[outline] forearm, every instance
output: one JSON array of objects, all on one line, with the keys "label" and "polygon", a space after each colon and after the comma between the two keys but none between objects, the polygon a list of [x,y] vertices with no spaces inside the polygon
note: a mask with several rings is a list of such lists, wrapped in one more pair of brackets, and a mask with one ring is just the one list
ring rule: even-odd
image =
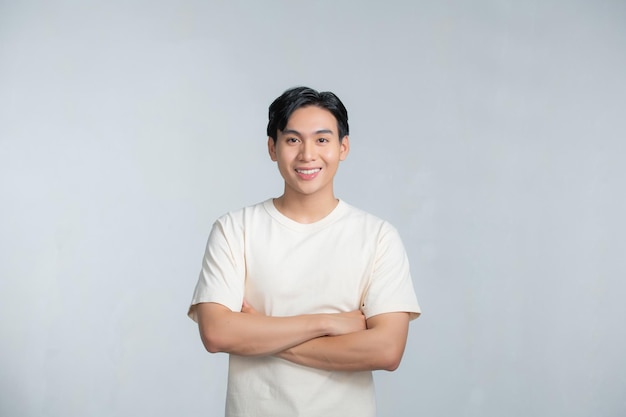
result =
[{"label": "forearm", "polygon": [[383,346],[371,344],[371,330],[365,330],[357,333],[340,336],[317,338],[288,349],[277,354],[277,356],[297,364],[319,369],[343,371],[359,371],[383,369],[394,370],[396,366],[392,359],[386,356],[386,350]]},{"label": "forearm", "polygon": [[365,328],[365,319],[359,311],[333,314],[312,314],[287,317],[269,317],[258,313],[245,302],[241,312],[234,312],[220,304],[212,303],[203,303],[196,306],[200,332],[204,345],[209,352],[223,352],[246,356],[262,356],[275,354],[312,339],[327,335],[338,335],[353,332]]},{"label": "forearm", "polygon": [[197,305],[198,310],[199,326],[203,344],[210,353],[223,352],[247,356],[258,356],[271,355],[297,345],[314,338],[328,334],[323,315],[306,315],[287,317],[272,317],[233,312],[220,305],[211,303]]},{"label": "forearm", "polygon": [[368,329],[340,336],[322,337],[314,339],[280,352],[276,356],[295,363],[309,367],[327,370],[350,371],[358,371],[382,369],[392,371],[398,367],[404,351],[408,328],[408,313],[391,313],[381,316],[388,316],[383,318],[376,318],[377,323]]}]

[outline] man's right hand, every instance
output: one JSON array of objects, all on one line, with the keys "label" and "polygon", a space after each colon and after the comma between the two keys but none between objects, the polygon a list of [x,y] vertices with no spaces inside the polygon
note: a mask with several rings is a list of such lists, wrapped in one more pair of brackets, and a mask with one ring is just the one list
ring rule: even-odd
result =
[{"label": "man's right hand", "polygon": [[328,334],[330,336],[336,336],[350,333],[367,329],[365,315],[359,310],[353,310],[355,311],[340,313],[328,314],[330,321],[329,328],[330,330]]}]

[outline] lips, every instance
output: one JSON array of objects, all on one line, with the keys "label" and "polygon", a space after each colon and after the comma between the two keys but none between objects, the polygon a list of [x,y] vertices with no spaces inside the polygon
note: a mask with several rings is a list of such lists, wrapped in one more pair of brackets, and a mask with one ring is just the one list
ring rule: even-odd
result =
[{"label": "lips", "polygon": [[315,178],[321,170],[321,168],[312,168],[310,169],[295,169],[296,172],[299,177],[304,180],[310,180]]},{"label": "lips", "polygon": [[320,171],[322,169],[320,168],[313,168],[311,169],[296,169],[296,170],[298,173],[306,175],[310,175]]}]

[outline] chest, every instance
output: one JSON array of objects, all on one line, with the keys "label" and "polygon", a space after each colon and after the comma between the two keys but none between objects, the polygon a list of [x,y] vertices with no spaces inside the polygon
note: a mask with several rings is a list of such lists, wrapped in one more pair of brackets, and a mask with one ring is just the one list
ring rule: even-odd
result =
[{"label": "chest", "polygon": [[266,314],[277,316],[312,313],[350,311],[358,308],[368,285],[375,257],[376,246],[374,241],[350,232],[348,228],[337,227],[320,230],[313,233],[302,233],[275,227],[271,227],[262,232],[264,236],[247,236],[245,247],[246,273],[246,299]]}]

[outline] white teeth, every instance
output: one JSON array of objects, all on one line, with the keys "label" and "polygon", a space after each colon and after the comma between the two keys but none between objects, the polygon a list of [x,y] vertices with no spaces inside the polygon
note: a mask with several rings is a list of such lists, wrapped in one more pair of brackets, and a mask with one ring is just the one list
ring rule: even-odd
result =
[{"label": "white teeth", "polygon": [[320,171],[322,169],[318,168],[316,169],[312,169],[302,170],[298,169],[296,170],[297,172],[305,175],[309,175]]}]

